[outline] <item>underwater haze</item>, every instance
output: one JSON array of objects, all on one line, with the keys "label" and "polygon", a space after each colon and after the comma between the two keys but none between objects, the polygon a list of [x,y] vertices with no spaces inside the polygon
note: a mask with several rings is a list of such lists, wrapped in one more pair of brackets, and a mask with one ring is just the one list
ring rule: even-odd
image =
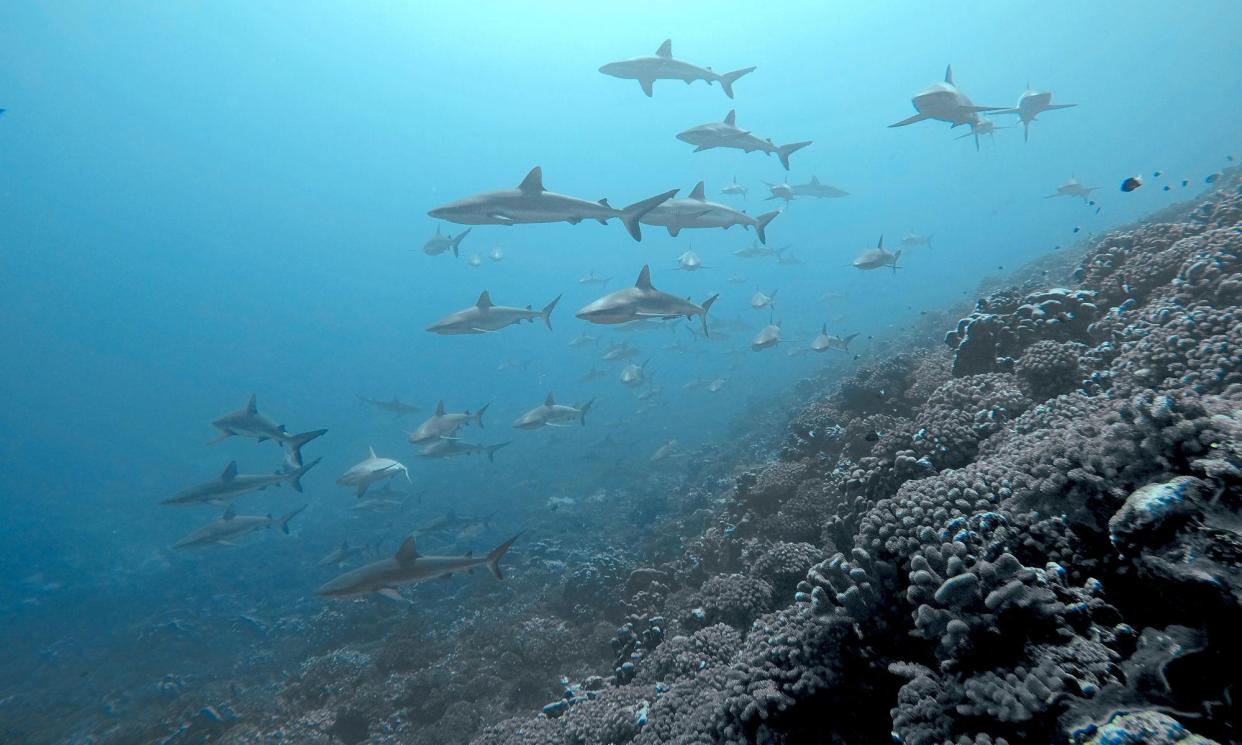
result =
[{"label": "underwater haze", "polygon": [[[1235,675],[1242,646],[1220,630],[1241,619],[1242,387],[1238,187],[1242,6],[1234,2],[770,3],[249,3],[9,3],[0,8],[0,631],[0,743],[885,743],[1085,742],[1112,727],[1156,743],[1176,726],[1199,742],[1242,742]],[[1051,105],[1024,128],[1023,92],[1052,92]],[[1173,657],[1201,683],[1164,674]],[[794,650],[756,663],[783,638]],[[1168,677],[1159,692],[1133,682]]]}]

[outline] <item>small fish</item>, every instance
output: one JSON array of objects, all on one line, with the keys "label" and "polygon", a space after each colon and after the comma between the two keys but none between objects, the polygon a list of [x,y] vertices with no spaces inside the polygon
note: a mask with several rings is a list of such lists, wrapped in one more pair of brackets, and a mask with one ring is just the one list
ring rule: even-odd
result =
[{"label": "small fish", "polygon": [[1163,188],[1163,191],[1170,191],[1171,187],[1169,185],[1165,185]]},{"label": "small fish", "polygon": [[1134,191],[1142,186],[1143,182],[1141,176],[1133,176],[1125,179],[1122,183],[1120,189],[1124,192],[1128,193]]},{"label": "small fish", "polygon": [[1183,179],[1181,183],[1182,187],[1187,187],[1190,183],[1189,179]]},{"label": "small fish", "polygon": [[1098,208],[1095,210],[1095,214],[1099,214],[1102,208]]},{"label": "small fish", "polygon": [[1214,172],[1206,177],[1205,180],[1206,183],[1211,184],[1215,183],[1215,182],[1224,175],[1220,172]]},{"label": "small fish", "polygon": [[1093,200],[1088,201],[1088,203],[1089,206],[1095,206],[1096,204],[1097,203]]},{"label": "small fish", "polygon": [[1161,170],[1157,170],[1153,172],[1153,178],[1157,178],[1162,177],[1163,173]]},{"label": "small fish", "polygon": [[1073,233],[1077,233],[1080,232],[1080,226],[1075,226],[1072,231]]}]

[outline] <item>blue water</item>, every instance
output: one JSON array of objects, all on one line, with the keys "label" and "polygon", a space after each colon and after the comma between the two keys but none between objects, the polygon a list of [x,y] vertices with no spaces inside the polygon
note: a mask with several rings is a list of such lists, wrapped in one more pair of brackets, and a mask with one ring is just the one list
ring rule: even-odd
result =
[{"label": "blue water", "polygon": [[[754,290],[780,288],[776,313],[790,339],[809,340],[824,321],[837,333],[878,337],[909,327],[923,310],[972,298],[979,280],[1184,197],[1236,147],[1242,71],[1242,6],[1230,2],[1146,3],[824,3],[629,3],[596,9],[562,1],[516,11],[509,3],[438,4],[218,3],[3,4],[0,14],[0,220],[0,496],[0,639],[20,650],[0,668],[0,701],[30,683],[65,692],[64,710],[77,715],[124,686],[99,668],[125,658],[151,677],[176,655],[148,661],[135,632],[149,617],[222,602],[241,609],[300,602],[326,577],[314,563],[345,536],[396,540],[409,525],[349,516],[352,493],[332,481],[371,446],[411,465],[421,520],[451,507],[465,513],[499,512],[510,525],[547,526],[547,498],[626,484],[610,463],[627,456],[633,471],[670,438],[690,448],[725,436],[754,400],[772,400],[826,360],[747,350],[746,341],[770,316],[747,307]],[[710,197],[757,213],[770,208],[762,181],[819,179],[852,192],[848,199],[795,201],[768,229],[770,246],[792,245],[802,268],[730,256],[754,237],[741,229],[685,231],[676,239],[651,226],[635,244],[616,222],[474,228],[457,259],[420,252],[437,227],[426,210],[464,195],[515,185],[537,164],[551,190],[620,205],[704,179]],[[288,540],[276,534],[186,559],[168,547],[215,512],[157,507],[156,502],[238,460],[244,473],[277,468],[279,449],[238,439],[209,447],[211,420],[239,406],[256,391],[260,409],[292,430],[329,429],[307,452],[323,459],[300,496],[285,488],[240,498],[239,511],[258,514],[310,504]],[[697,300],[722,292],[708,322],[744,318],[752,327],[697,354],[659,350],[671,342],[695,343],[684,329],[626,334],[577,321],[573,312],[601,293],[575,281],[590,270],[629,284],[648,262],[657,287]],[[1027,82],[1079,107],[1042,115],[1024,145],[1019,129],[1001,130],[979,150],[941,122],[886,128],[911,114],[910,95],[941,79],[947,62],[976,104],[1012,107]],[[404,436],[423,416],[400,419],[359,406],[354,395],[393,396],[429,409],[441,398],[455,411],[491,402],[485,431],[465,430],[473,442],[515,441],[490,466],[476,459],[418,462]],[[723,71],[757,64],[728,101],[717,86],[660,81],[648,100],[636,84],[597,73],[602,63],[651,53],[667,37],[677,57]],[[486,288],[499,304],[540,306],[563,292],[550,333],[538,323],[483,337],[437,337],[422,330],[442,315],[470,304]],[[781,143],[811,139],[787,175],[774,157],[722,149],[697,154],[673,134],[736,108],[738,125]],[[642,350],[664,391],[660,410],[635,419],[638,404],[598,355],[606,341],[627,338]],[[564,403],[600,397],[582,433],[515,432],[508,423],[553,390]],[[935,234],[934,247],[909,252],[902,271],[857,272],[848,262],[884,234],[892,247],[906,231]],[[1042,199],[1072,174],[1096,187],[1099,213],[1074,199]],[[1122,178],[1161,169],[1167,176],[1129,195],[1117,190]],[[671,270],[690,244],[712,270],[689,274]],[[681,390],[697,376],[730,379],[717,396]],[[609,431],[631,443],[619,454],[591,449]],[[599,349],[571,350],[566,342],[583,331],[602,337]],[[747,201],[718,194],[734,176],[752,190]],[[46,651],[71,638],[84,665]],[[610,376],[587,385],[575,381],[594,364]],[[531,361],[526,370],[496,371],[504,360]],[[504,262],[485,258],[498,245]]]}]

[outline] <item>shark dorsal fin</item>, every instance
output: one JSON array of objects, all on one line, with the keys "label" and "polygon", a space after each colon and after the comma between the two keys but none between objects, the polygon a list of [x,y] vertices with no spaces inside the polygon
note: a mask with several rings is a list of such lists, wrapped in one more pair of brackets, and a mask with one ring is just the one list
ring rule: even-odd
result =
[{"label": "shark dorsal fin", "polygon": [[651,281],[649,265],[644,265],[636,282],[635,286],[640,289],[645,290],[653,290],[654,288]]},{"label": "shark dorsal fin", "polygon": [[545,400],[545,407],[551,407],[555,405],[554,394],[551,392],[549,392]]},{"label": "shark dorsal fin", "polygon": [[660,46],[656,52],[656,56],[667,59],[672,58],[671,39],[666,39]]},{"label": "shark dorsal fin", "polygon": [[227,465],[220,476],[220,480],[226,482],[233,480],[237,476],[238,470],[236,461],[234,460]]},{"label": "shark dorsal fin", "polygon": [[369,446],[368,449],[369,453],[369,457],[376,460],[377,456],[374,450],[373,446]]},{"label": "shark dorsal fin", "polygon": [[608,208],[612,208],[606,197],[598,200],[598,204]]},{"label": "shark dorsal fin", "polygon": [[224,513],[222,517],[223,521],[229,521],[233,520],[236,516],[236,511],[233,505],[231,503]]},{"label": "shark dorsal fin", "polygon": [[955,85],[954,81],[952,67],[950,63],[946,68],[946,70],[944,82],[950,85]]},{"label": "shark dorsal fin", "polygon": [[735,110],[730,110],[724,119],[724,123],[729,126],[735,126],[735,122],[736,118],[735,114]]},{"label": "shark dorsal fin", "polygon": [[409,563],[420,557],[416,549],[415,539],[412,535],[405,539],[394,556],[398,563]]},{"label": "shark dorsal fin", "polygon": [[480,295],[476,303],[476,307],[485,310],[492,307],[492,303],[489,291],[483,291]]},{"label": "shark dorsal fin", "polygon": [[877,247],[877,248],[882,250],[883,248],[883,235],[881,235],[878,242]]},{"label": "shark dorsal fin", "polygon": [[705,186],[703,181],[699,181],[690,193],[689,198],[698,201],[705,201]]},{"label": "shark dorsal fin", "polygon": [[824,323],[821,328],[821,334],[825,336],[827,336],[826,323]]},{"label": "shark dorsal fin", "polygon": [[247,402],[246,406],[244,407],[246,412],[251,415],[257,414],[257,394],[252,393]]},{"label": "shark dorsal fin", "polygon": [[519,185],[518,189],[525,193],[540,193],[545,191],[542,180],[542,171],[540,166],[536,166],[530,171]]},{"label": "shark dorsal fin", "polygon": [[813,175],[811,178],[811,182],[810,183],[814,185],[820,185],[820,183],[817,177],[818,176]]},{"label": "shark dorsal fin", "polygon": [[441,399],[437,404],[435,411],[435,415],[438,417],[445,416],[445,409],[444,404]]}]

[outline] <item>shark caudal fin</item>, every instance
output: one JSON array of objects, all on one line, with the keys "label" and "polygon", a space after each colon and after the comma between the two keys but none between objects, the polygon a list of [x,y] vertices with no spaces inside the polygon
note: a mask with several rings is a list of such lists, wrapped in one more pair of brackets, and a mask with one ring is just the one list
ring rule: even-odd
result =
[{"label": "shark caudal fin", "polygon": [[462,240],[471,232],[472,228],[468,228],[451,240],[451,247],[454,257],[459,257],[459,247]]},{"label": "shark caudal fin", "polygon": [[485,565],[490,573],[498,580],[502,580],[504,577],[499,565],[499,561],[516,541],[526,531],[521,531],[510,539],[496,547],[488,554]]},{"label": "shark caudal fin", "polygon": [[323,459],[317,458],[307,464],[300,466],[289,474],[287,481],[294,490],[299,493],[303,491],[300,480],[303,475]]},{"label": "shark caudal fin", "polygon": [[511,444],[511,441],[507,441],[486,447],[485,449],[489,462],[494,462],[494,456],[495,452],[502,448]]},{"label": "shark caudal fin", "polygon": [[914,123],[926,120],[930,117],[923,113],[919,113],[893,124],[888,125],[889,128],[894,128],[907,126]]},{"label": "shark caudal fin", "polygon": [[306,509],[306,505],[303,506],[283,515],[275,521],[276,523],[284,534],[288,536],[289,532],[288,523],[296,516]]},{"label": "shark caudal fin", "polygon": [[286,465],[292,469],[296,469],[302,467],[302,459],[301,448],[308,443],[326,433],[326,429],[309,431],[289,436],[282,441],[286,452]]},{"label": "shark caudal fin", "polygon": [[782,145],[777,147],[777,153],[781,163],[786,171],[790,170],[789,156],[795,152],[812,144],[812,141],[799,142]]},{"label": "shark caudal fin", "polygon": [[842,341],[842,345],[844,349],[848,350],[850,342],[860,334],[857,332],[844,337],[843,337]]},{"label": "shark caudal fin", "polygon": [[485,412],[490,405],[490,401],[489,403],[479,408],[479,409],[473,417],[481,429],[485,428],[483,421],[483,417]]},{"label": "shark caudal fin", "polygon": [[548,329],[551,330],[552,326],[550,320],[550,315],[558,303],[561,298],[561,295],[559,295],[541,310],[541,315]]},{"label": "shark caudal fin", "polygon": [[753,66],[719,75],[719,81],[724,92],[730,99],[734,98],[732,84],[742,77],[754,71],[757,68]]},{"label": "shark caudal fin", "polygon": [[593,398],[580,407],[580,414],[579,416],[581,425],[586,426],[586,416],[596,399]]},{"label": "shark caudal fin", "polygon": [[640,219],[653,209],[674,196],[679,191],[675,189],[630,205],[623,209],[618,216],[635,241],[641,241]]},{"label": "shark caudal fin", "polygon": [[705,299],[701,305],[702,311],[700,316],[703,332],[705,338],[711,338],[708,332],[707,319],[708,312],[719,296],[719,292]]},{"label": "shark caudal fin", "polygon": [[781,213],[781,210],[775,210],[770,212],[762,214],[756,218],[756,230],[760,243],[766,245],[766,235],[765,230],[767,225]]},{"label": "shark caudal fin", "polygon": [[902,249],[899,249],[894,253],[892,262],[891,267],[894,273],[900,268],[897,263],[902,253]]}]

